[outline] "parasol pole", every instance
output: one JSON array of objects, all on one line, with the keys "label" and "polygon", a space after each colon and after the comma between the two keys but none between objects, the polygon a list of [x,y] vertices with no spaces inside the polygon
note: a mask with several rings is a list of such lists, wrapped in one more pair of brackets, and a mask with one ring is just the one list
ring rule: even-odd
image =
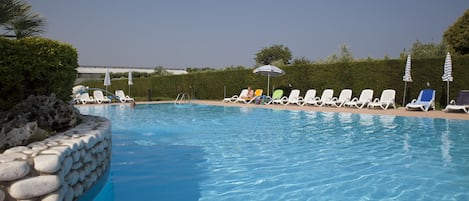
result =
[{"label": "parasol pole", "polygon": [[449,88],[450,86],[449,81],[447,81],[447,106],[449,103]]},{"label": "parasol pole", "polygon": [[404,107],[405,105],[405,98],[406,94],[407,82],[405,82],[404,93],[403,98],[403,102],[402,103]]},{"label": "parasol pole", "polygon": [[267,92],[267,96],[269,96],[269,92],[270,80],[270,73],[268,73],[268,79]]}]

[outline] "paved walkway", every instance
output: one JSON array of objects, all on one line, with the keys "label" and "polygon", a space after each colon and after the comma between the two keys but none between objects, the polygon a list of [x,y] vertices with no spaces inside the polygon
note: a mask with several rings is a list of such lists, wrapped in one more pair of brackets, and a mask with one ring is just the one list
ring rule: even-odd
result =
[{"label": "paved walkway", "polygon": [[406,116],[424,117],[435,118],[460,119],[465,120],[469,120],[469,114],[465,113],[449,113],[438,110],[425,112],[423,111],[406,111],[404,107],[402,107],[395,109],[382,110],[380,109],[371,109],[363,108],[365,109],[347,108],[343,107],[339,108],[333,107],[318,107],[312,106],[284,105],[258,105],[254,104],[232,103],[227,103],[220,101],[196,100],[195,103],[214,105],[225,106],[251,107],[269,108],[295,110],[315,111],[330,112],[343,112],[350,113],[373,114],[389,115]]}]

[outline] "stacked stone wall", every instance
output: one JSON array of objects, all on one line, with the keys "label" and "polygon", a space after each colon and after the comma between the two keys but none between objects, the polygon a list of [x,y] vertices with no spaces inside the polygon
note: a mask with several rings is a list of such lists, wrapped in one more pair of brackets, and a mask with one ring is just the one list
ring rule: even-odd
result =
[{"label": "stacked stone wall", "polygon": [[0,201],[21,200],[39,200],[43,201],[70,200],[77,200],[99,180],[110,167],[112,142],[111,137],[111,125],[110,121],[102,117],[84,116],[81,124],[71,129],[53,136],[43,141],[32,143],[26,146],[22,146],[14,147],[4,151],[0,156]]}]

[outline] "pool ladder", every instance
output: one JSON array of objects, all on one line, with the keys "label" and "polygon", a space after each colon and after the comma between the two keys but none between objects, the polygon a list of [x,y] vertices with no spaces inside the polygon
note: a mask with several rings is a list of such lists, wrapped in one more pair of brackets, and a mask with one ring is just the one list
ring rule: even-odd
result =
[{"label": "pool ladder", "polygon": [[190,95],[187,93],[179,93],[177,96],[177,97],[174,102],[174,104],[185,104],[190,103],[191,99]]}]

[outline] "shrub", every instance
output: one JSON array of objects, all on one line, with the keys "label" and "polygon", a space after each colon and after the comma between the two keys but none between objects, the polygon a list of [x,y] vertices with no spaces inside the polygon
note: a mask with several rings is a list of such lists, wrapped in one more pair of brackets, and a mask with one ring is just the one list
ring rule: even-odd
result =
[{"label": "shrub", "polygon": [[[375,97],[379,97],[383,89],[396,89],[396,103],[402,104],[404,84],[402,80],[406,61],[401,59],[393,60],[374,60],[355,62],[324,64],[300,64],[281,67],[286,72],[284,76],[271,78],[271,88],[288,88],[290,85],[304,93],[309,89],[316,89],[320,93],[327,88],[332,88],[335,92],[337,97],[342,89],[349,88],[353,90],[354,96],[359,96],[362,89],[370,88],[375,91]],[[249,86],[266,90],[267,76],[253,74],[253,69],[236,69],[229,70],[179,75],[134,79],[134,85],[132,85],[132,97],[148,97],[148,91],[151,90],[153,97],[175,98],[179,92],[186,92],[192,94],[199,99],[205,99],[222,100],[226,88],[226,96],[231,96],[239,93],[241,89]],[[439,58],[419,59],[412,59],[412,83],[408,83],[407,100],[417,97],[420,90],[426,87],[426,82],[430,83],[432,88],[436,89],[436,103],[442,105],[446,105],[446,83],[442,81],[444,57]],[[453,56],[453,73],[454,81],[450,85],[450,99],[456,98],[459,90],[469,89],[469,69],[465,68],[469,65],[469,56]],[[127,80],[113,80],[111,90],[120,89],[127,89]],[[102,80],[98,81],[91,81],[84,83],[92,87],[103,88]]]},{"label": "shrub", "polygon": [[54,92],[58,98],[64,101],[70,100],[71,89],[76,78],[76,68],[78,67],[77,56],[77,52],[71,45],[43,38],[26,38],[19,40],[15,40],[0,38],[0,76],[0,110],[4,110],[10,108],[16,103],[26,98],[30,95],[49,95]]}]

